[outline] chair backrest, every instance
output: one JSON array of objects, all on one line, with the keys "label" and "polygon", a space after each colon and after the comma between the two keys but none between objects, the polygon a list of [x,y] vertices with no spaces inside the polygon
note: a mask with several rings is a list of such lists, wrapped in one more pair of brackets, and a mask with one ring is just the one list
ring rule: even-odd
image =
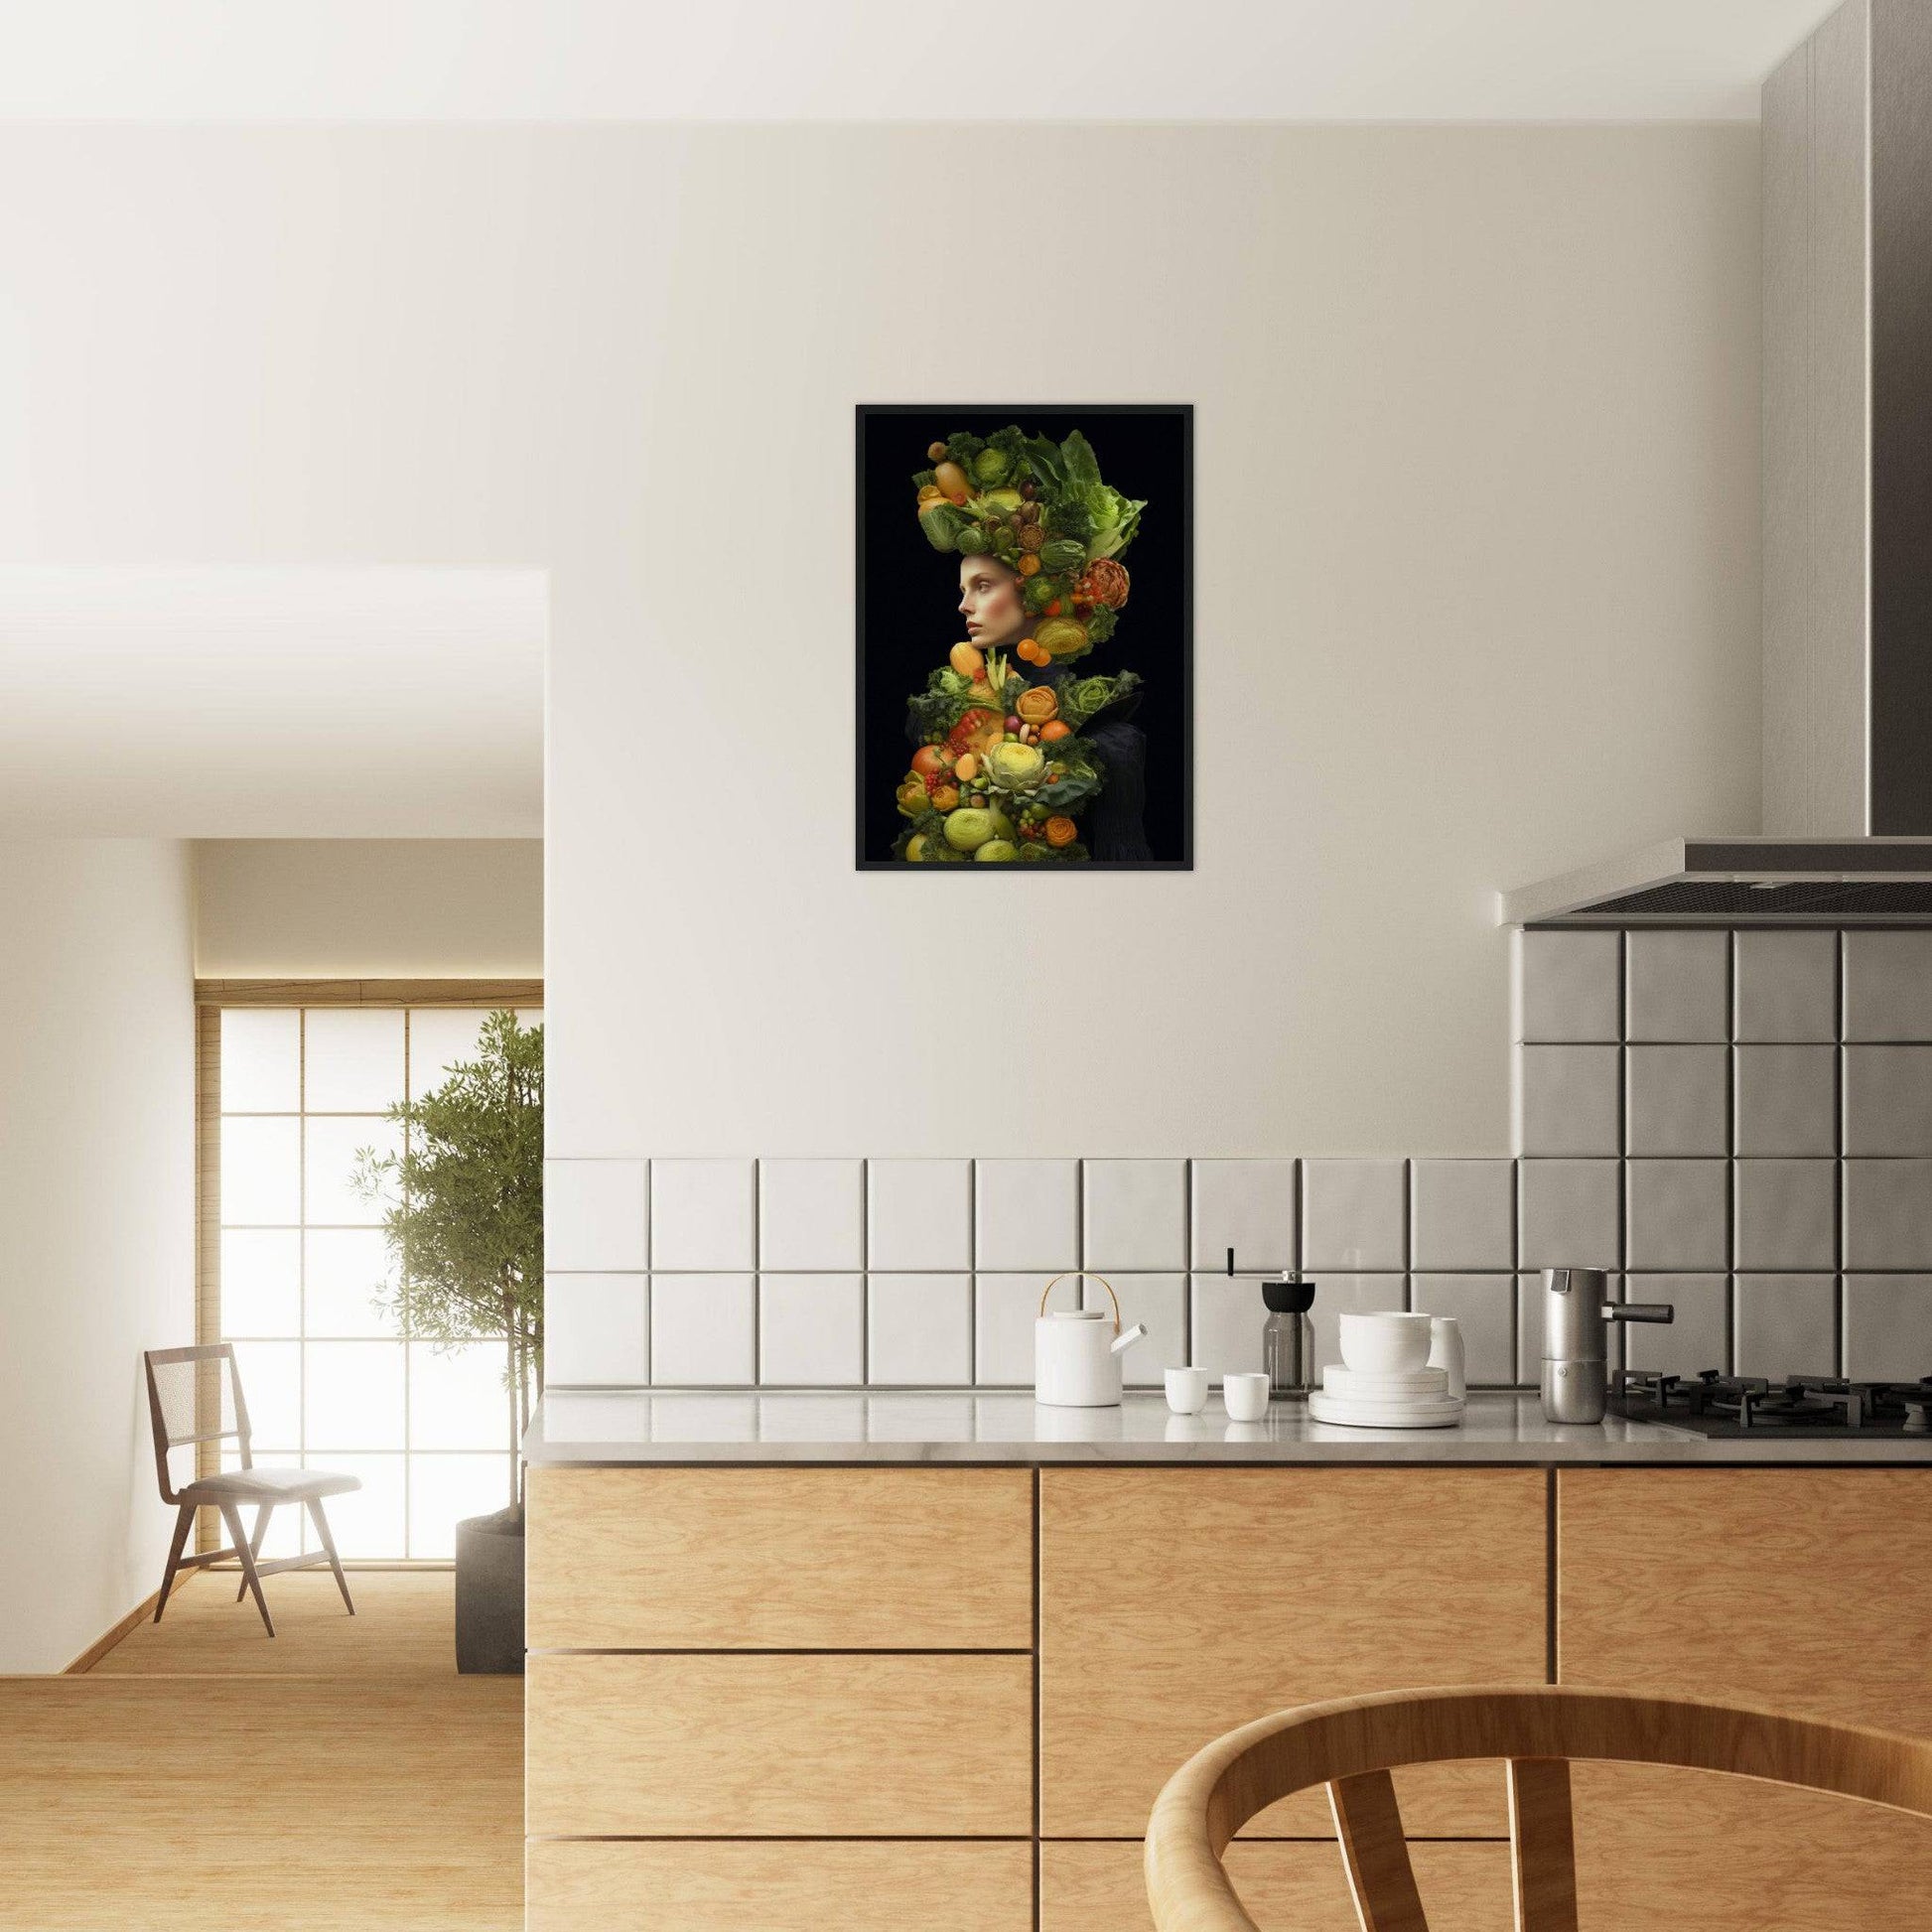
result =
[{"label": "chair backrest", "polygon": [[1217,1738],[1174,1774],[1156,1801],[1146,1840],[1145,1874],[1158,1932],[1260,1932],[1230,1884],[1221,1861],[1227,1845],[1250,1818],[1288,1794],[1326,1783],[1357,1915],[1367,1932],[1428,1932],[1389,1772],[1407,1764],[1468,1758],[1506,1759],[1518,1927],[1524,1932],[1575,1932],[1578,1923],[1569,1759],[1683,1766],[1789,1784],[1932,1817],[1932,1742],[1890,1733],[1806,1721],[1759,1710],[1557,1687],[1404,1692],[1303,1707],[1263,1719]]},{"label": "chair backrest", "polygon": [[232,1344],[222,1343],[147,1351],[143,1354],[160,1489],[164,1502],[174,1504],[178,1499],[170,1476],[169,1450],[177,1447],[237,1440],[242,1467],[252,1466],[249,1424]]}]

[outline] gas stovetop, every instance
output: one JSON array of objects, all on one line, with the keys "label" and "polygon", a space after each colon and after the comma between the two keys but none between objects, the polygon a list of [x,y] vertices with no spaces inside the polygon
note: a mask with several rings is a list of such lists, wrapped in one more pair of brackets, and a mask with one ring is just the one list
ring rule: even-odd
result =
[{"label": "gas stovetop", "polygon": [[1840,1378],[1794,1376],[1781,1381],[1730,1376],[1709,1369],[1692,1378],[1621,1369],[1613,1374],[1609,1408],[1629,1420],[1664,1424],[1689,1429],[1709,1438],[1736,1437],[1759,1432],[1797,1438],[1822,1438],[1854,1432],[1876,1438],[1932,1436],[1932,1376],[1915,1383],[1856,1382]]}]

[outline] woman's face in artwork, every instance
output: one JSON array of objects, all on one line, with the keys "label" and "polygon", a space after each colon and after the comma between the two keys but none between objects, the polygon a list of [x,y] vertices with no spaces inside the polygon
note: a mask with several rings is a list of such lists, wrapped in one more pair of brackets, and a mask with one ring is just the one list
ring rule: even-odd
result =
[{"label": "woman's face in artwork", "polygon": [[960,564],[961,599],[958,608],[964,618],[969,640],[983,648],[1002,646],[1015,642],[1028,631],[1030,619],[1022,600],[1022,579],[995,559],[984,555],[962,557]]}]

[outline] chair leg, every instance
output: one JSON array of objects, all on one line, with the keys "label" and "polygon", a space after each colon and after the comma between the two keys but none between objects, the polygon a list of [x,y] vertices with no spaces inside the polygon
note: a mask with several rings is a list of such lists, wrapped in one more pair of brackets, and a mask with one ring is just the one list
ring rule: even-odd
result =
[{"label": "chair leg", "polygon": [[188,1535],[194,1524],[197,1505],[185,1501],[180,1506],[175,1530],[161,1587],[158,1593],[153,1622],[159,1622],[180,1565],[180,1561]]},{"label": "chair leg", "polygon": [[348,1614],[352,1617],[355,1613],[345,1579],[320,1498],[313,1497],[308,1500],[308,1506]]},{"label": "chair leg", "polygon": [[[274,1504],[265,1502],[258,1505],[257,1517],[250,1543],[251,1554],[259,1561],[265,1537],[265,1532]],[[247,1587],[247,1580],[245,1574],[238,1587],[235,1601],[240,1603]]]},{"label": "chair leg", "polygon": [[268,1634],[272,1639],[275,1634],[274,1627],[256,1569],[252,1549],[243,1533],[239,1508],[234,1503],[223,1503],[221,1511],[242,1569],[245,1584],[252,1591]]}]

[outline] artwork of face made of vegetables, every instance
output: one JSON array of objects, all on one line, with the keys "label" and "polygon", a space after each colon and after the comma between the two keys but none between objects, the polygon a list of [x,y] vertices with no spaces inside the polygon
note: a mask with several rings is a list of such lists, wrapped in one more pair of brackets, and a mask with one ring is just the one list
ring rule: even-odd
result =
[{"label": "artwork of face made of vegetables", "polygon": [[[934,594],[918,593],[919,618],[950,629],[892,642],[903,719],[896,756],[889,742],[862,745],[861,770],[893,801],[897,822],[882,853],[877,805],[861,796],[861,862],[925,867],[1187,866],[1187,710],[1191,672],[1186,587],[1190,411],[1141,409],[1082,413],[1135,466],[1110,482],[1085,427],[1015,421],[930,434],[931,412],[861,410],[861,493],[869,446],[879,468],[902,451],[913,463],[897,480],[899,544],[892,585],[929,571]],[[862,524],[861,730],[887,715],[888,693],[867,690],[868,634],[883,615],[869,608],[878,585]],[[1158,584],[1158,596],[1144,596],[1143,558]],[[1145,609],[1154,622],[1127,647]]]}]

